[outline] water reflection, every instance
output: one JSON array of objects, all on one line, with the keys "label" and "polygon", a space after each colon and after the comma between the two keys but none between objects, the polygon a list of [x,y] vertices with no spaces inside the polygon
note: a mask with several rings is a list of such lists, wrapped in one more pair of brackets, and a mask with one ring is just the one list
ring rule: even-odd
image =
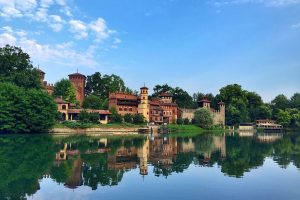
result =
[{"label": "water reflection", "polygon": [[181,173],[188,169],[190,165],[208,167],[219,166],[222,173],[226,176],[241,178],[248,172],[263,165],[266,158],[270,157],[280,166],[285,169],[290,163],[300,169],[300,134],[264,134],[242,133],[240,135],[236,134],[224,135],[206,134],[197,136],[175,137],[163,135],[155,135],[147,137],[123,138],[71,137],[29,136],[12,136],[0,137],[0,199],[24,199],[40,189],[39,180],[48,177],[67,188],[74,189],[83,186],[87,186],[95,190],[102,186],[115,186],[121,182],[125,173],[138,167],[140,176],[149,176],[149,166],[153,171],[153,175],[167,177],[175,173]]}]

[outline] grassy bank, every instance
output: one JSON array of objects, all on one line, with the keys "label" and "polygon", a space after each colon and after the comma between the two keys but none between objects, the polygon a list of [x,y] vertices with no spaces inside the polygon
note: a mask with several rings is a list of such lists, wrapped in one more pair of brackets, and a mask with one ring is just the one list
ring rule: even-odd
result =
[{"label": "grassy bank", "polygon": [[187,135],[192,136],[196,135],[211,132],[218,133],[222,133],[227,130],[225,130],[222,128],[218,127],[214,127],[211,129],[202,129],[201,127],[194,125],[184,125],[170,124],[172,125],[168,125],[168,127],[172,135],[179,135],[177,136],[183,135]]},{"label": "grassy bank", "polygon": [[87,123],[79,122],[71,121],[73,122],[65,121],[67,122],[60,123],[56,123],[53,128],[68,128],[75,129],[79,128],[83,129],[90,128],[121,128],[119,129],[128,128],[141,128],[146,126],[142,124],[140,125],[138,125],[126,123],[119,123],[103,124],[99,124]]}]

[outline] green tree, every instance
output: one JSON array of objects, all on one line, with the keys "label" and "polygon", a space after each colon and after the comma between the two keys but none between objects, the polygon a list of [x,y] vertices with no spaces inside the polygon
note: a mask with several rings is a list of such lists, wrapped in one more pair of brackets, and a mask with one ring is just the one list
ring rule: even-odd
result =
[{"label": "green tree", "polygon": [[183,119],[182,118],[178,118],[176,123],[180,125],[184,124],[183,123]]},{"label": "green tree", "polygon": [[141,124],[145,123],[145,119],[143,115],[138,113],[138,114],[133,115],[133,123],[136,124]]},{"label": "green tree", "polygon": [[57,106],[51,97],[45,92],[40,90],[34,89],[27,89],[21,88],[10,83],[0,83],[0,133],[38,133],[48,131],[54,124],[57,117]]},{"label": "green tree", "polygon": [[291,122],[292,117],[291,116],[289,112],[284,110],[279,109],[279,110],[276,116],[277,120],[278,123],[285,127],[289,126]]},{"label": "green tree", "polygon": [[123,122],[123,118],[117,111],[115,107],[111,107],[109,110],[112,114],[110,116],[110,121],[113,123],[121,123]]},{"label": "green tree", "polygon": [[190,120],[187,118],[185,118],[183,122],[185,125],[186,125],[190,124]]},{"label": "green tree", "polygon": [[279,110],[284,110],[288,108],[290,108],[290,103],[289,99],[284,95],[283,94],[276,96],[274,100],[271,101],[271,105],[273,110],[273,116],[276,120],[277,118],[275,117],[277,117]]},{"label": "green tree", "polygon": [[124,115],[124,121],[127,123],[133,123],[133,116],[130,114],[128,113]]},{"label": "green tree", "polygon": [[296,109],[300,110],[300,93],[295,93],[291,98],[290,102],[291,108],[296,108]]},{"label": "green tree", "polygon": [[86,109],[106,109],[103,104],[103,102],[98,96],[94,95],[89,95],[91,96],[88,96],[84,99],[82,107]]},{"label": "green tree", "polygon": [[20,87],[29,88],[34,88],[38,89],[41,87],[40,78],[37,69],[34,69],[32,65],[30,60],[30,56],[27,53],[23,52],[21,48],[20,48],[7,45],[4,47],[0,48],[0,82],[11,82]]},{"label": "green tree", "polygon": [[72,103],[76,104],[78,107],[80,104],[76,98],[76,90],[75,88],[69,80],[65,78],[64,78],[59,81],[55,83],[54,88],[53,95],[55,98],[61,96],[64,100],[69,102]]},{"label": "green tree", "polygon": [[213,120],[212,116],[210,112],[207,108],[201,108],[199,109],[195,112],[194,118],[196,123],[196,125],[197,125],[201,127],[201,128],[208,129],[212,128],[213,124]]}]

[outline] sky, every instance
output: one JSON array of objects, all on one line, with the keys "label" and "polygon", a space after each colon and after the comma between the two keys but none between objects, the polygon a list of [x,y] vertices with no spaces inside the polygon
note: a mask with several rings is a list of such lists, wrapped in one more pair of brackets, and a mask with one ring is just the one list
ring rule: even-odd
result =
[{"label": "sky", "polygon": [[97,71],[103,74],[115,74],[121,76],[129,88],[137,91],[144,84],[150,88],[158,84],[168,84],[173,87],[180,87],[192,94],[198,92],[217,94],[222,87],[235,83],[242,85],[243,89],[256,92],[262,96],[265,102],[269,102],[279,94],[284,94],[290,97],[296,92],[300,92],[300,0],[0,0],[0,47],[8,44],[18,46],[30,55],[34,66],[39,66],[46,74],[46,79],[49,83],[53,83],[78,70],[81,74],[90,75]]}]

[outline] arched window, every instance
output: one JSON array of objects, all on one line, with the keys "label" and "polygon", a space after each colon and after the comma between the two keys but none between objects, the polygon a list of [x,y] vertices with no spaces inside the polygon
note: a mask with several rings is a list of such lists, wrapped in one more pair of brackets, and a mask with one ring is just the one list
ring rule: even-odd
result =
[{"label": "arched window", "polygon": [[66,110],[66,105],[62,105],[62,110]]}]

